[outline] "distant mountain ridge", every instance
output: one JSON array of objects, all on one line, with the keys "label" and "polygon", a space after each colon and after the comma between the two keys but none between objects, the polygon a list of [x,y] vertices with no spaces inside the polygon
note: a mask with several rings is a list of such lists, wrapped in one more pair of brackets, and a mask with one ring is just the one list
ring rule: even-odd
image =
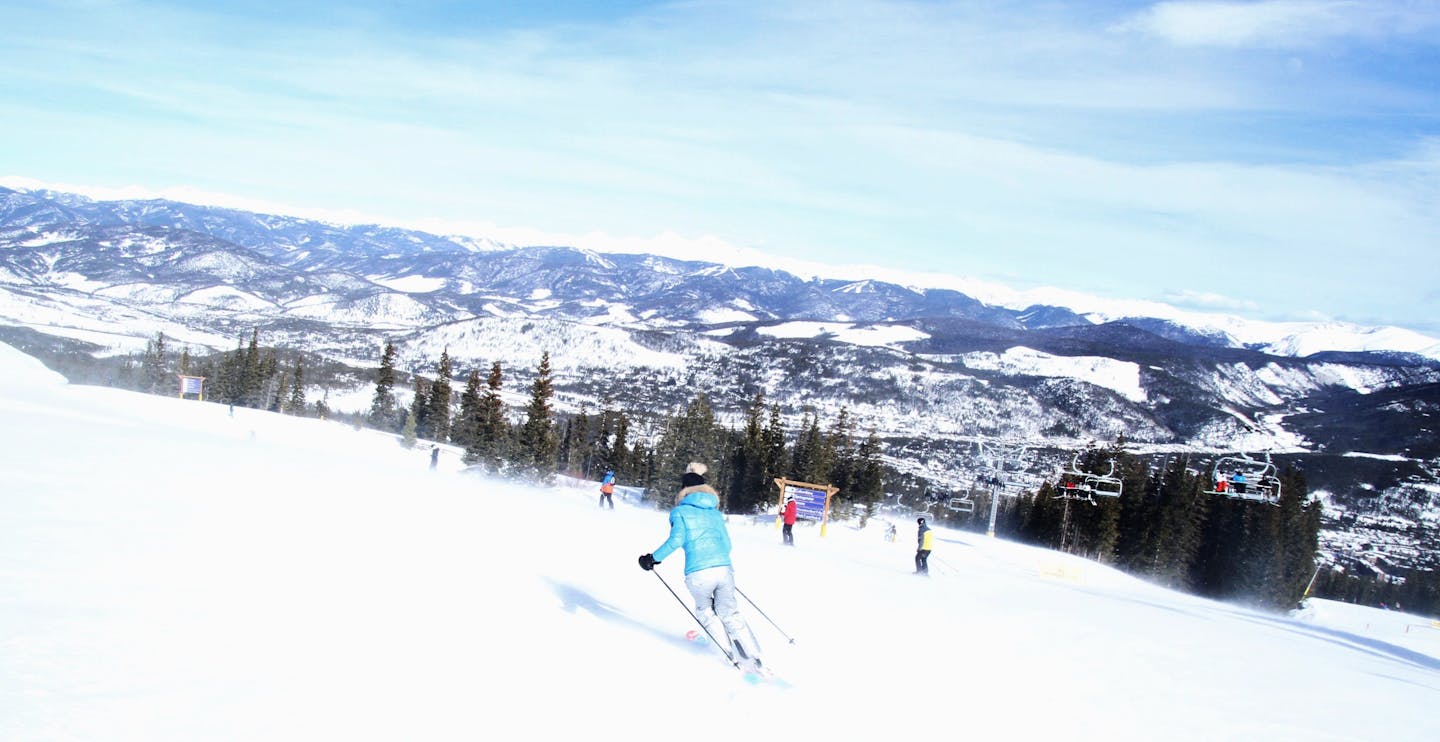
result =
[{"label": "distant mountain ridge", "polygon": [[[1409,353],[1440,361],[1440,341],[1402,328],[1360,326],[1337,322],[1281,323],[1242,320],[1236,317],[1174,310],[1166,317],[1133,316],[1121,310],[1083,311],[1047,303],[1010,308],[994,301],[987,303],[952,289],[916,287],[867,279],[803,279],[778,270],[753,266],[737,268],[691,260],[627,254],[606,255],[564,247],[535,247],[540,250],[577,252],[621,270],[638,258],[651,269],[684,271],[707,265],[718,275],[727,271],[751,280],[763,275],[781,275],[831,291],[856,295],[850,306],[869,310],[831,317],[859,321],[882,321],[935,315],[968,316],[998,324],[1010,319],[1027,328],[1123,322],[1177,341],[1255,350],[1275,355],[1303,357],[1322,352]],[[418,275],[440,275],[456,268],[457,257],[523,248],[469,236],[441,236],[419,231],[375,225],[341,225],[294,217],[258,214],[224,207],[198,206],[165,200],[97,201],[79,195],[44,191],[19,191],[0,187],[1,213],[7,225],[71,220],[94,225],[180,228],[211,236],[241,246],[267,250],[271,257],[305,270],[331,269],[362,273],[367,262],[398,258],[401,248],[412,261],[406,268]],[[777,319],[790,314],[783,308],[752,319]],[[898,313],[885,310],[907,307]]]},{"label": "distant mountain ridge", "polygon": [[[940,482],[963,480],[976,436],[1014,438],[1055,453],[1122,436],[1138,449],[1212,455],[1231,450],[1268,451],[1326,473],[1311,486],[1331,497],[1334,510],[1433,524],[1439,509],[1421,495],[1437,490],[1435,428],[1417,423],[1372,430],[1373,421],[1409,419],[1394,410],[1428,415],[1440,377],[1440,361],[1409,331],[1315,324],[1287,335],[1263,324],[1190,324],[1171,317],[1118,317],[1048,305],[1002,307],[952,289],[915,287],[867,279],[803,278],[784,271],[638,254],[597,252],[560,246],[521,247],[374,225],[346,225],[166,201],[95,201],[70,194],[0,189],[0,323],[101,355],[138,350],[159,331],[182,345],[224,351],[258,327],[266,344],[305,350],[362,369],[373,366],[384,340],[396,341],[404,369],[427,374],[444,348],[461,370],[501,361],[520,383],[544,351],[552,353],[562,409],[596,408],[606,398],[640,411],[664,412],[703,390],[731,420],[760,390],[795,419],[806,408],[831,416],[841,408],[883,437],[891,464]],[[1396,458],[1381,469],[1357,454]],[[364,381],[352,393],[368,405]]]}]

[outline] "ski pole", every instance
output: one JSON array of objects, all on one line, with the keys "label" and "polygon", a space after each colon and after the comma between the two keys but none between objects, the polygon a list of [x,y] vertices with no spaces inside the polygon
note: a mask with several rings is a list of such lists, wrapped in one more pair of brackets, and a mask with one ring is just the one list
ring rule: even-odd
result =
[{"label": "ski pole", "polygon": [[785,632],[757,605],[737,587],[735,591],[747,600],[762,616],[771,623],[774,628],[787,638],[789,644],[795,644],[795,639],[791,637]]},{"label": "ski pole", "polygon": [[704,624],[699,619],[685,602],[669,585],[658,572],[652,570],[648,570],[657,577],[666,588],[686,610],[721,652],[736,668],[741,667],[739,663],[730,652],[725,649],[718,641]]},{"label": "ski pole", "polygon": [[956,569],[953,565],[946,561],[932,556],[935,560],[949,571],[953,575],[961,575],[960,570]]}]

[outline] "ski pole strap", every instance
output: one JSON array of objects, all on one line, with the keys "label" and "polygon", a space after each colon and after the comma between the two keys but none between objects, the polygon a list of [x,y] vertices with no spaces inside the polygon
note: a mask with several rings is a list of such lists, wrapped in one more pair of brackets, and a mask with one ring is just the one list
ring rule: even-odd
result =
[{"label": "ski pole strap", "polygon": [[705,624],[701,621],[684,601],[663,578],[659,573],[653,570],[649,570],[666,588],[686,610],[726,658],[733,665],[738,668],[739,663],[732,654],[721,645]]}]

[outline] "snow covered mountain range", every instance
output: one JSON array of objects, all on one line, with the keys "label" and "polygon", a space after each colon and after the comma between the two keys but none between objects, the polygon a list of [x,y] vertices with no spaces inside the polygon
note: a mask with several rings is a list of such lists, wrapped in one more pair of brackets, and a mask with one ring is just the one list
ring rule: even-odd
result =
[{"label": "snow covered mountain range", "polygon": [[[976,436],[1020,440],[1060,461],[1069,449],[1122,436],[1140,452],[1270,452],[1280,464],[1304,466],[1312,488],[1329,501],[1336,550],[1356,551],[1358,541],[1385,545],[1393,559],[1413,564],[1437,531],[1440,472],[1440,343],[1400,328],[1250,322],[1147,305],[1148,314],[1125,314],[1129,306],[1077,301],[1071,306],[1026,303],[1025,295],[910,286],[863,278],[802,277],[779,270],[550,246],[521,246],[372,225],[343,225],[167,201],[96,201],[73,194],[0,188],[0,330],[26,331],[26,343],[100,356],[137,351],[159,333],[195,352],[230,350],[257,328],[263,344],[315,353],[362,370],[374,367],[386,339],[396,342],[404,370],[429,374],[445,348],[461,374],[500,360],[518,391],[544,351],[550,353],[563,409],[596,408],[607,398],[632,411],[664,412],[704,391],[721,414],[733,420],[758,391],[783,406],[793,425],[807,407],[831,420],[840,408],[884,439],[891,464],[943,483],[963,480]],[[326,389],[332,409],[359,410],[369,405],[370,382],[359,375],[353,389]]]}]

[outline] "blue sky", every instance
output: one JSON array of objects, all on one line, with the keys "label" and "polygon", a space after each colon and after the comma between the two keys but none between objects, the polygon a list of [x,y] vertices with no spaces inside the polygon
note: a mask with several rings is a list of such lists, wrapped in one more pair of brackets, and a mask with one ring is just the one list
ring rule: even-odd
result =
[{"label": "blue sky", "polygon": [[1332,319],[1440,331],[1440,1],[1082,2],[512,2],[208,3],[9,0],[0,7],[0,175],[109,194],[158,194],[349,221],[379,221],[504,239],[757,262],[756,253],[860,275],[890,275],[848,266],[970,277],[1022,289],[1050,287],[1275,320]]}]

